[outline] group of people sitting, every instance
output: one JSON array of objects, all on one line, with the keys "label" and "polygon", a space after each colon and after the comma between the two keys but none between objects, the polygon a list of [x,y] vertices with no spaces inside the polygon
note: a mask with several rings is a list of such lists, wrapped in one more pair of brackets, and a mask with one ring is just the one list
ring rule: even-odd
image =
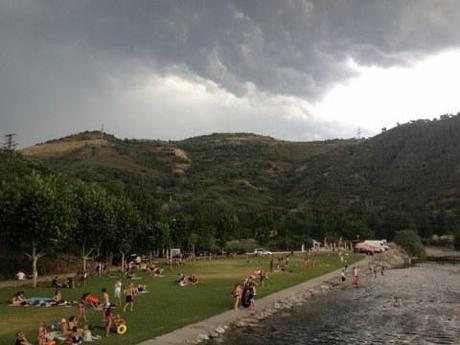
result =
[{"label": "group of people sitting", "polygon": [[180,257],[178,258],[174,258],[170,257],[168,260],[168,265],[171,267],[179,267],[185,265],[185,261]]},{"label": "group of people sitting", "polygon": [[52,288],[74,288],[74,278],[72,277],[67,277],[64,282],[61,282],[58,277],[59,276],[55,276],[52,280],[51,285]]},{"label": "group of people sitting", "polygon": [[26,298],[23,291],[19,291],[12,297],[10,306],[28,306],[30,305],[46,307],[52,306],[56,306],[60,305],[69,306],[77,302],[69,302],[63,299],[62,294],[57,288],[51,297],[42,297],[38,296]]},{"label": "group of people sitting", "polygon": [[147,270],[151,272],[154,277],[163,277],[164,275],[164,268],[154,263],[151,263],[147,268]]},{"label": "group of people sitting", "polygon": [[[88,325],[87,309],[92,309],[102,312],[104,322],[103,326],[105,335],[109,336],[111,331],[115,329],[118,334],[123,334],[127,331],[126,321],[118,314],[113,313],[115,306],[110,303],[109,295],[103,287],[101,300],[96,296],[88,292],[83,294],[79,303],[79,313],[78,317],[72,316],[67,320],[63,318],[58,322],[53,323],[49,328],[43,321],[40,325],[38,332],[38,345],[56,345],[57,341],[62,342],[66,345],[74,345],[81,344],[85,342],[93,342],[101,339],[101,336],[95,335]],[[124,293],[126,297],[126,302],[123,309],[125,312],[128,306],[133,310],[134,296],[143,293],[147,292],[147,286],[142,284],[135,285],[132,283],[125,288]],[[16,336],[16,345],[31,345],[23,332],[18,332]],[[20,290],[12,299],[17,303],[28,303],[28,299],[24,298],[24,292]],[[62,302],[62,296],[59,290],[56,290],[52,299],[57,303]],[[86,323],[83,327],[79,327],[79,319]],[[115,287],[120,286],[121,281],[118,278]]]},{"label": "group of people sitting", "polygon": [[[56,345],[57,341],[64,342],[65,345],[79,345],[85,342],[93,342],[101,339],[101,337],[93,334],[89,326],[84,324],[83,328],[78,328],[78,318],[72,316],[67,320],[64,318],[48,327],[45,322],[41,322],[37,334],[38,345]],[[16,334],[16,345],[32,345],[23,332],[21,331]]]},{"label": "group of people sitting", "polygon": [[184,273],[180,272],[178,276],[177,282],[180,287],[184,287],[188,285],[189,283],[192,285],[197,285],[199,281],[198,276],[194,274],[190,274],[187,278]]}]

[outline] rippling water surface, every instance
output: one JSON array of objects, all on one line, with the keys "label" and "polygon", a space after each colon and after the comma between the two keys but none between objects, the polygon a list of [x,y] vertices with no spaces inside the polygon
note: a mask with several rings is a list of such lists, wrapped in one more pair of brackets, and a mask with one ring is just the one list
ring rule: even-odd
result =
[{"label": "rippling water surface", "polygon": [[[241,345],[278,344],[409,344],[460,344],[460,264],[423,263],[413,267],[386,271],[385,276],[365,277],[360,288],[349,287],[333,291],[326,295],[319,296],[287,313],[283,312],[253,328],[232,330],[221,339],[215,340],[209,344]],[[392,304],[393,295],[401,298],[401,308],[395,308]]]}]

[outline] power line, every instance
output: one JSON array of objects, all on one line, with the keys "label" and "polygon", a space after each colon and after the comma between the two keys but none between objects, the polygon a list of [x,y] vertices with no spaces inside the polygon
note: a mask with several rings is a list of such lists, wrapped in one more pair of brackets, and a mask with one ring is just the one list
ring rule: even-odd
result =
[{"label": "power line", "polygon": [[14,138],[17,135],[14,133],[7,133],[9,134],[5,134],[5,138],[4,147],[6,150],[13,151],[17,148],[18,145]]}]

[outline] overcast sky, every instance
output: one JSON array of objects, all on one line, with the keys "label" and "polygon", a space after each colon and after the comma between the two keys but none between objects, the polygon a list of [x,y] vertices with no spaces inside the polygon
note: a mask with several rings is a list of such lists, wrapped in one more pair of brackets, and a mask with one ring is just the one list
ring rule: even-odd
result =
[{"label": "overcast sky", "polygon": [[22,146],[86,130],[99,129],[103,123],[106,131],[120,137],[178,139],[215,132],[253,132],[289,140],[309,140],[354,137],[359,126],[364,136],[375,135],[383,127],[393,127],[396,123],[421,118],[432,118],[447,113],[457,113],[460,109],[458,86],[460,76],[460,0],[448,0],[214,0],[0,0],[0,127],[3,133],[15,132]]}]

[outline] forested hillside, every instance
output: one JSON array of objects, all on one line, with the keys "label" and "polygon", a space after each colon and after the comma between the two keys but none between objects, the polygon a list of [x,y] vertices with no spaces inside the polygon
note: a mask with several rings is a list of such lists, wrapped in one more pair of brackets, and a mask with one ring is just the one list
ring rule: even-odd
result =
[{"label": "forested hillside", "polygon": [[456,115],[430,121],[421,120],[398,126],[369,139],[335,140],[320,142],[288,142],[251,134],[215,134],[178,141],[138,140],[123,140],[98,132],[86,132],[23,149],[20,154],[56,172],[61,172],[87,182],[96,182],[112,195],[127,195],[142,215],[147,229],[160,222],[168,229],[167,242],[186,249],[193,245],[202,250],[224,247],[228,240],[242,238],[256,238],[261,244],[276,248],[296,247],[307,238],[344,235],[349,238],[362,237],[386,237],[391,239],[397,231],[408,228],[416,229],[423,236],[456,231],[459,224],[460,190],[458,186],[460,167],[460,117]]}]

